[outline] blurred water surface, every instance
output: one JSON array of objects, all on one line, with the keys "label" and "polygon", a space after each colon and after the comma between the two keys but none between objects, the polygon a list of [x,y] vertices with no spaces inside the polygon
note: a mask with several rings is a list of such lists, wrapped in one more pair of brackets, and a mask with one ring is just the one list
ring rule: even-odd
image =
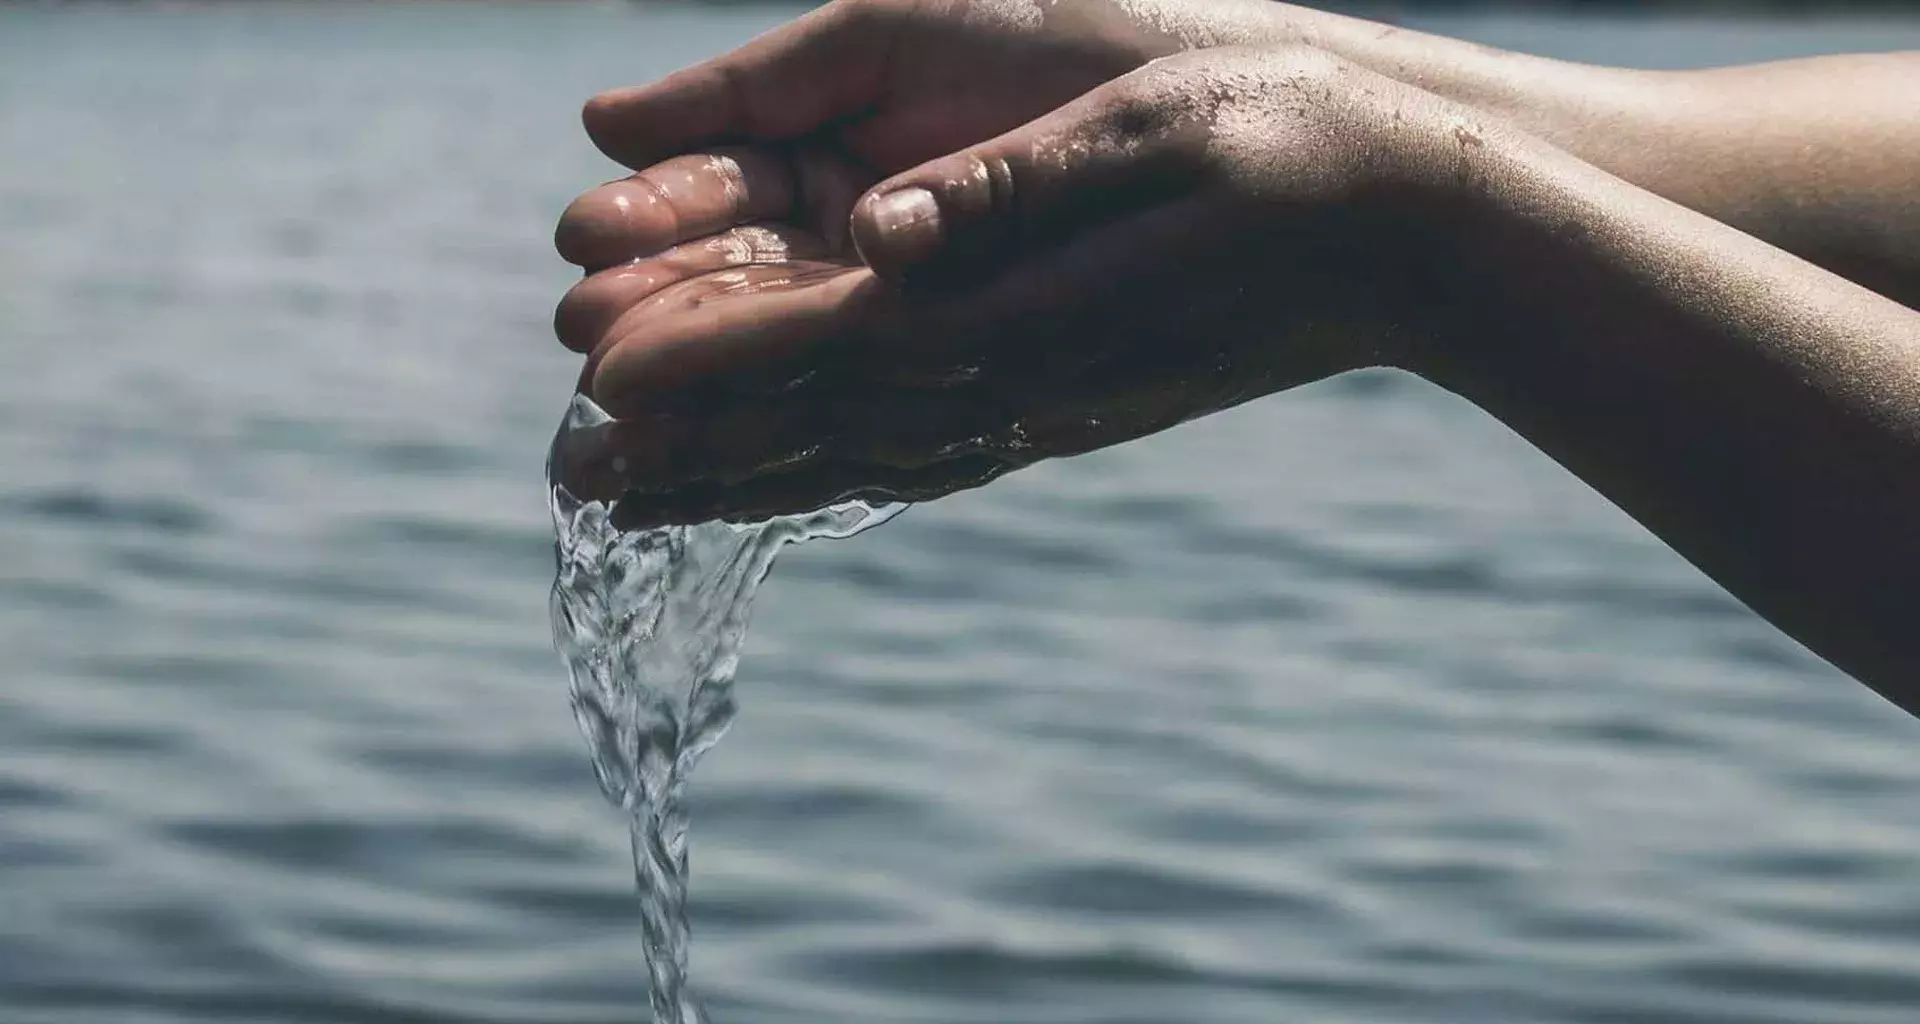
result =
[{"label": "blurred water surface", "polygon": [[[917,510],[871,535],[789,553],[764,595],[741,682],[744,718],[695,779],[695,974],[722,1022],[1203,1022],[1911,1024],[1920,1010],[1920,726],[1796,648],[1494,422],[1416,381],[1352,376]],[[577,102],[600,87],[644,79],[740,40],[785,13],[591,5],[0,7],[0,965],[0,1019],[40,1022],[612,1022],[638,1019],[645,1002],[623,829],[594,789],[543,621],[550,557],[538,469],[575,366],[547,337],[547,311],[571,276],[546,250],[552,216],[575,191],[615,174],[577,135]],[[1845,48],[1920,47],[1920,24],[1630,22],[1489,16],[1418,24],[1557,55],[1666,66]]]}]

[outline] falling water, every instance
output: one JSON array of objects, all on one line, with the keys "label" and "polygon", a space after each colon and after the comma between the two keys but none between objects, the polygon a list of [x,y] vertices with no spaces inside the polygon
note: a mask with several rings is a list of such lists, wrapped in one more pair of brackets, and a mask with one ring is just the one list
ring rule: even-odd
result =
[{"label": "falling water", "polygon": [[[852,503],[750,525],[715,522],[623,532],[613,525],[607,503],[577,501],[556,479],[553,456],[547,467],[550,506],[556,534],[557,571],[551,601],[554,641],[569,670],[573,711],[587,742],[601,790],[628,816],[654,1019],[661,1024],[698,1024],[706,1019],[686,984],[689,938],[686,904],[688,877],[686,783],[694,764],[725,732],[736,712],[732,686],[753,597],[782,546],[816,537],[845,537],[890,518],[900,507]],[[584,396],[575,396],[553,445],[557,454],[571,432],[609,421],[607,415]]]}]

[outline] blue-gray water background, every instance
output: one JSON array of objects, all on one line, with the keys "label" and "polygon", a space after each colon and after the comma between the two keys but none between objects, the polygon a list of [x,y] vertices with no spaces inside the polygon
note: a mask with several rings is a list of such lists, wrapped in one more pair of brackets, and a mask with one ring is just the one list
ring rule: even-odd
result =
[{"label": "blue-gray water background", "polygon": [[[695,974],[723,1023],[1154,1024],[1169,1022],[1912,1024],[1920,1003],[1920,726],[1760,623],[1599,498],[1471,408],[1407,378],[1339,380],[917,510],[871,535],[789,553],[765,592],[740,683],[745,717],[695,778]],[[645,999],[624,832],[592,782],[544,622],[550,558],[539,467],[576,366],[548,337],[548,309],[572,277],[546,248],[552,217],[575,192],[615,174],[576,131],[582,97],[698,59],[784,17],[776,10],[290,4],[0,9],[0,1019],[9,1022],[610,1022],[639,1020]],[[1489,16],[1413,23],[1557,55],[1658,66],[1920,43],[1920,25],[1596,21]]]}]

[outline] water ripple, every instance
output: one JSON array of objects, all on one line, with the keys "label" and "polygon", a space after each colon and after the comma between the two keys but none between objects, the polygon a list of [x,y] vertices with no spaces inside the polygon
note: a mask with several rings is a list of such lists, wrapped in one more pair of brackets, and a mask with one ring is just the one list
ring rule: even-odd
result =
[{"label": "water ripple", "polygon": [[[1909,1024],[1920,1017],[1920,727],[1773,631],[1579,483],[1475,409],[1401,373],[1347,377],[916,509],[870,536],[792,551],[765,590],[740,676],[743,718],[694,783],[693,967],[722,1024],[1144,1024],[1190,1019],[1218,1024]],[[11,5],[0,5],[0,302],[9,344],[0,347],[0,650],[0,1005],[7,1024],[271,1022],[450,1024],[634,1021],[646,1001],[625,834],[595,793],[544,624],[552,560],[538,474],[554,411],[579,372],[542,321],[576,274],[550,256],[551,212],[612,171],[577,134],[580,97],[715,53],[786,17],[780,9],[630,5]],[[1582,60],[1783,56],[1815,49],[1920,48],[1910,24],[1574,21],[1534,14],[1482,14],[1447,25]]]}]

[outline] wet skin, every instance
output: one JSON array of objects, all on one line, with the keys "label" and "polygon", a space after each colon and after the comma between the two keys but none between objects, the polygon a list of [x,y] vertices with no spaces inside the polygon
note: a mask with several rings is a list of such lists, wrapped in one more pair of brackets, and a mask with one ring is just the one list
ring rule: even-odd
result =
[{"label": "wet skin", "polygon": [[[584,383],[621,423],[576,468],[588,494],[634,491],[628,514],[680,519],[717,514],[747,518],[808,508],[853,494],[925,499],[1041,459],[1100,448],[1300,382],[1393,359],[1409,340],[1393,307],[1414,297],[1439,261],[1415,254],[1439,207],[1420,182],[1395,177],[1413,147],[1456,144],[1404,129],[1364,148],[1347,126],[1393,120],[1361,105],[1425,101],[1394,82],[1319,100],[1324,77],[1365,73],[1310,52],[1216,50],[1155,65],[1110,84],[997,144],[886,184],[938,192],[939,221],[887,225],[884,203],[868,201],[839,245],[825,239],[870,181],[850,159],[777,159],[778,147],[703,153],[642,174],[672,176],[687,166],[732,184],[700,193],[722,207],[636,213],[635,206],[670,203],[677,186],[618,182],[581,198],[562,225],[560,248],[595,271],[563,300],[556,324],[565,342],[591,354]],[[769,216],[785,216],[647,256],[656,238]],[[1278,277],[1298,296],[1276,309],[1267,291]],[[1194,91],[1195,74],[1216,81],[1213,94]],[[1009,201],[1021,205],[1018,222],[998,215]],[[1296,145],[1270,146],[1276,124]],[[998,193],[1018,181],[1017,201]]]},{"label": "wet skin", "polygon": [[[595,143],[639,173],[586,194],[562,217],[559,250],[588,271],[555,316],[562,341],[588,356],[580,384],[619,420],[565,454],[562,476],[633,523],[759,517],[855,496],[933,498],[1047,457],[1091,450],[1356,366],[1399,366],[1469,397],[1568,466],[1775,623],[1910,710],[1919,706],[1920,645],[1907,641],[1909,610],[1920,602],[1920,315],[1886,296],[1914,294],[1920,259],[1898,226],[1920,209],[1920,188],[1900,158],[1920,151],[1920,127],[1899,98],[1920,82],[1913,58],[1841,59],[1828,71],[1849,94],[1850,118],[1831,117],[1834,86],[1792,64],[1705,79],[1625,76],[1516,57],[1276,5],[1058,3],[1037,7],[840,0],[736,52],[649,86],[597,97],[585,113]],[[1749,107],[1770,82],[1771,129],[1731,137],[1711,127],[1717,111]],[[1261,33],[1314,36],[1322,45],[1214,46]],[[1726,149],[1751,143],[1756,154],[1833,154],[1740,162]],[[1646,102],[1653,87],[1675,89],[1665,106]],[[1790,253],[1857,276],[1881,294]]]}]

